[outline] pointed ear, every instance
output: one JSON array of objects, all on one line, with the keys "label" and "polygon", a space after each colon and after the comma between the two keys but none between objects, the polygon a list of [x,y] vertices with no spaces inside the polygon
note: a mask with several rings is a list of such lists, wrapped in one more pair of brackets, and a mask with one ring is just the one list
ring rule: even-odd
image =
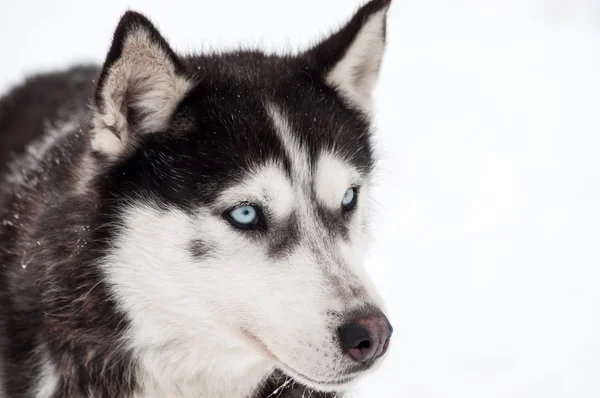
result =
[{"label": "pointed ear", "polygon": [[382,58],[384,52],[386,33],[386,16],[391,0],[372,0],[358,10],[349,22],[338,31],[326,39],[308,52],[310,58],[322,72],[327,83],[336,89],[346,98],[365,112],[370,114],[372,92],[376,83]]},{"label": "pointed ear", "polygon": [[102,70],[93,99],[91,113],[91,137],[92,149],[111,158],[116,157],[135,141],[136,135],[160,131],[166,127],[178,103],[183,99],[191,84],[185,73],[182,63],[150,21],[140,14],[130,11],[121,18],[114,34],[113,41]]}]

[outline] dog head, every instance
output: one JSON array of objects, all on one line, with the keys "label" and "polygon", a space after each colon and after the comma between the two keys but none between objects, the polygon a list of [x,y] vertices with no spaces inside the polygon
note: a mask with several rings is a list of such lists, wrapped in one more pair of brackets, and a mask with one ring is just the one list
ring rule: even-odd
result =
[{"label": "dog head", "polygon": [[91,157],[99,172],[91,184],[102,200],[102,215],[110,229],[110,250],[101,263],[118,303],[130,320],[131,342],[140,346],[161,345],[183,341],[198,342],[207,358],[247,348],[305,384],[324,390],[339,390],[373,365],[387,350],[392,328],[383,313],[383,304],[364,271],[363,255],[368,236],[370,174],[374,164],[371,140],[371,97],[384,50],[386,13],[390,1],[375,0],[362,7],[345,26],[315,46],[296,55],[278,56],[249,51],[181,57],[175,53],[153,25],[142,15],[128,11],[120,21],[99,79],[90,112]]}]

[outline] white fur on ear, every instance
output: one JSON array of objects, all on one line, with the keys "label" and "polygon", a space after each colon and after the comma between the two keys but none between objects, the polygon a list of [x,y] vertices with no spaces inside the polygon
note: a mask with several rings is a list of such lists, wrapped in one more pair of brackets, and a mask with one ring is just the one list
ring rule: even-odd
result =
[{"label": "white fur on ear", "polygon": [[146,27],[138,26],[128,32],[124,40],[119,58],[109,66],[99,92],[99,101],[92,109],[92,120],[91,141],[92,149],[113,158],[120,154],[135,135],[158,131],[166,126],[176,107],[191,86],[191,82],[177,73],[174,62],[167,50],[155,41]]},{"label": "white fur on ear", "polygon": [[346,51],[344,55],[326,75],[326,80],[328,84],[339,89],[347,97],[367,113],[371,113],[372,103],[372,93],[377,81],[378,74],[385,47],[385,30],[387,6],[369,16]]}]

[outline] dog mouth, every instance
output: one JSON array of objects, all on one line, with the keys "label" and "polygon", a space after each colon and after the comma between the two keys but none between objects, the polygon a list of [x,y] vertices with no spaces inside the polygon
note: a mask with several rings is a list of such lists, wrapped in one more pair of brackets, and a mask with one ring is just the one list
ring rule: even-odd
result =
[{"label": "dog mouth", "polygon": [[291,377],[301,383],[309,387],[321,390],[325,392],[330,391],[337,391],[346,389],[352,385],[360,376],[360,374],[356,373],[349,375],[345,375],[327,380],[319,380],[305,375],[299,372],[279,361],[280,368]]},{"label": "dog mouth", "polygon": [[307,386],[324,392],[333,391],[341,391],[346,389],[352,385],[364,372],[362,371],[356,371],[348,374],[342,375],[326,380],[322,380],[307,376],[285,363],[270,351],[264,343],[253,334],[246,330],[242,330],[242,334],[251,341],[256,348],[277,364],[280,369],[293,379]]}]

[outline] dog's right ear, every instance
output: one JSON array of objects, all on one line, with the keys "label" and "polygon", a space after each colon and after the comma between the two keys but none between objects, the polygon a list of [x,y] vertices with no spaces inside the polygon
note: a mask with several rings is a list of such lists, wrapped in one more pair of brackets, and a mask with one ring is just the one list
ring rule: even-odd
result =
[{"label": "dog's right ear", "polygon": [[114,159],[135,141],[136,135],[157,132],[166,127],[177,105],[183,98],[190,87],[191,83],[180,60],[150,21],[141,14],[130,11],[123,15],[115,31],[112,44],[105,61],[96,88],[92,103],[91,118],[91,144],[94,151]]}]

